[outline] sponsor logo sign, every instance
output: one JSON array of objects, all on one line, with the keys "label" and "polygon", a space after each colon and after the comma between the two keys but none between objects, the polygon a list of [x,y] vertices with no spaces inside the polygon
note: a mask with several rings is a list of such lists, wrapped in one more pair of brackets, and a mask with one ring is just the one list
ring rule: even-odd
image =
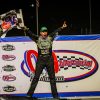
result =
[{"label": "sponsor logo sign", "polygon": [[6,51],[10,51],[15,50],[15,47],[13,45],[7,44],[3,46],[2,45],[2,49]]},{"label": "sponsor logo sign", "polygon": [[10,72],[15,70],[17,69],[13,66],[11,65],[7,65],[1,68],[5,71],[6,71]]},{"label": "sponsor logo sign", "polygon": [[16,79],[16,77],[10,74],[11,75],[3,75],[2,80],[7,81],[15,81]]},{"label": "sponsor logo sign", "polygon": [[6,61],[11,61],[17,58],[13,55],[2,55],[2,59]]},{"label": "sponsor logo sign", "polygon": [[13,86],[8,85],[4,87],[3,86],[3,90],[6,92],[11,92],[16,91],[16,88]]},{"label": "sponsor logo sign", "polygon": [[[90,55],[83,52],[72,50],[54,50],[53,54],[54,60],[54,64],[55,74],[56,72],[58,76],[56,78],[57,81],[61,81],[65,82],[76,81],[87,78],[88,77],[94,74],[98,69],[98,63],[94,57]],[[32,59],[34,59],[35,64],[36,62],[37,55],[36,51],[32,50],[30,52],[30,50],[26,52],[25,51],[24,59],[21,64],[21,68],[24,74],[28,76],[29,78],[29,74],[28,74],[31,70],[33,73],[35,69],[35,65],[32,63]],[[42,77],[40,77],[40,81],[49,81],[49,79],[47,75],[46,70],[44,70],[46,71],[42,73]],[[27,71],[26,69],[27,67]],[[61,74],[62,73],[64,74]]]},{"label": "sponsor logo sign", "polygon": [[64,80],[65,82],[76,81],[87,78],[88,77],[94,74],[98,69],[98,63],[94,57],[86,53],[80,51],[70,50],[54,50],[55,54],[56,53],[58,61],[59,70],[60,72],[64,71],[63,76],[64,76]]}]

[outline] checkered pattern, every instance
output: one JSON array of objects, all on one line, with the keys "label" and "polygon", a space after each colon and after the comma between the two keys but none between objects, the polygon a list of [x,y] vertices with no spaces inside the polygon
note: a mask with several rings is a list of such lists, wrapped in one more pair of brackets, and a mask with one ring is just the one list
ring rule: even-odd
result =
[{"label": "checkered pattern", "polygon": [[18,9],[20,10],[16,10],[16,12],[18,20],[20,27],[24,27],[25,26],[24,23],[22,11],[22,9]]},{"label": "checkered pattern", "polygon": [[[86,69],[91,70],[91,66],[85,66],[73,65],[68,64],[70,65],[68,66],[66,66],[62,64],[62,67],[61,65],[59,69],[61,70],[63,68],[65,70],[67,70],[69,68],[75,68],[73,69],[78,68],[79,68],[83,70]],[[60,64],[60,61],[68,61],[69,59],[69,61],[73,60],[78,61],[83,61],[84,59],[79,57],[79,58],[74,57],[76,56],[71,56],[70,58],[66,56],[63,56],[61,59],[58,55],[57,58],[57,59]]]}]

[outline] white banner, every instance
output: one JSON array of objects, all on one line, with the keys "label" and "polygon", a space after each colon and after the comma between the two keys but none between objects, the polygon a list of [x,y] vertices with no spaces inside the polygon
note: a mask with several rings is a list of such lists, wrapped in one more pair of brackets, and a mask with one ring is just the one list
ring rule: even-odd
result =
[{"label": "white banner", "polygon": [[[57,86],[58,92],[60,97],[80,97],[89,96],[87,97],[96,96],[100,96],[100,85],[99,87],[100,81],[100,77],[99,79],[100,73],[100,67],[99,69],[100,61],[100,56],[99,58],[100,52],[99,53],[100,47],[100,36],[98,35],[90,36],[60,36],[56,37],[53,43],[53,52],[55,64],[55,70]],[[27,37],[8,37],[0,40],[0,53],[0,81],[0,94],[8,94],[25,96],[30,86],[30,79],[29,74],[30,70],[34,72],[36,60],[37,60],[37,55],[38,55],[36,43]],[[39,82],[37,86],[35,91],[35,95],[38,97],[51,97],[51,91],[49,79],[47,74],[46,69],[44,69],[40,77]]]}]

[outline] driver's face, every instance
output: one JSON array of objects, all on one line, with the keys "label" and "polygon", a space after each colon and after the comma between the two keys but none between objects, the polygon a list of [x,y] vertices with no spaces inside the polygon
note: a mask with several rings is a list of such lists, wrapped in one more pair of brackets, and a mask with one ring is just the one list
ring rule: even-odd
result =
[{"label": "driver's face", "polygon": [[44,32],[40,32],[40,35],[44,38],[46,38],[48,34],[48,32],[46,31]]}]

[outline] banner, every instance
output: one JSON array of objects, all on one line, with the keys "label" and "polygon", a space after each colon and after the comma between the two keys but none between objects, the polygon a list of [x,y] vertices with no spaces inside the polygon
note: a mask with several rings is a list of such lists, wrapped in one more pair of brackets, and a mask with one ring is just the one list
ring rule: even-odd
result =
[{"label": "banner", "polygon": [[[99,69],[100,61],[100,56],[99,58],[100,52],[99,53],[100,47],[100,35],[75,35],[71,36],[57,36],[53,42],[53,54],[55,65],[54,67],[55,69],[56,80],[58,92],[60,97],[62,98],[66,98],[66,97],[70,98],[93,97],[99,97],[100,95],[100,85],[99,87],[100,81],[100,77],[99,79],[100,73],[100,67]],[[7,94],[19,96],[25,96],[29,88],[31,83],[30,78],[30,74],[29,76],[30,70],[34,72],[36,65],[37,57],[38,53],[36,43],[33,41],[28,37],[8,37],[4,38],[0,38],[0,64],[0,94]],[[41,75],[37,86],[34,95],[39,98],[50,98],[52,97],[50,85],[50,80],[49,80],[47,71],[44,69]]]}]

